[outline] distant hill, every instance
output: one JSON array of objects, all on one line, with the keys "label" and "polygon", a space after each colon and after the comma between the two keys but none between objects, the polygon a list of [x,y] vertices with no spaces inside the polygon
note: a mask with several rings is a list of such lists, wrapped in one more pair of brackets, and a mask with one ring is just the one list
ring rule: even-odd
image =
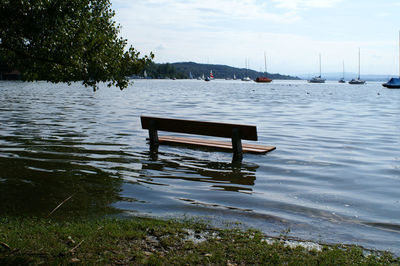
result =
[{"label": "distant hill", "polygon": [[[203,76],[208,76],[211,70],[215,78],[218,79],[233,78],[234,74],[239,79],[240,79],[246,76],[250,77],[251,79],[255,79],[259,76],[264,76],[264,73],[251,70],[247,70],[243,68],[237,68],[225,65],[203,64],[192,62],[178,62],[176,63],[171,63],[171,65],[177,70],[175,71],[189,75],[191,72],[194,78]],[[287,75],[283,75],[275,73],[267,73],[267,77],[272,79],[276,79],[295,80],[300,78]]]}]

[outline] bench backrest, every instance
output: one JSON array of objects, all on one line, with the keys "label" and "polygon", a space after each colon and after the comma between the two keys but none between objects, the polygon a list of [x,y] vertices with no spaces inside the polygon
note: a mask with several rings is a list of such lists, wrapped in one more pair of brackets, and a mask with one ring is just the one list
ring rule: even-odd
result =
[{"label": "bench backrest", "polygon": [[153,126],[155,130],[181,133],[211,136],[219,137],[232,138],[232,133],[234,129],[238,130],[239,135],[241,139],[250,140],[257,140],[257,133],[256,126],[248,125],[233,124],[223,123],[209,122],[188,120],[177,119],[163,118],[152,117],[146,116],[141,116],[141,123],[143,129],[149,129]]}]

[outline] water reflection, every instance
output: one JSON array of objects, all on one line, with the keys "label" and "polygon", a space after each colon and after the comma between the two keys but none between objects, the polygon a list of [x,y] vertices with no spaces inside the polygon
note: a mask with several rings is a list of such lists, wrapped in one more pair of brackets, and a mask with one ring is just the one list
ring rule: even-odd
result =
[{"label": "water reflection", "polygon": [[[156,158],[153,152],[149,151],[150,152],[143,154],[150,159],[142,162],[142,169],[144,172],[139,176],[142,178],[146,178],[150,176],[155,179],[179,179],[188,181],[203,182],[219,185],[211,185],[216,190],[223,190],[237,192],[252,192],[252,186],[254,186],[256,178],[256,170],[260,167],[256,164],[252,164],[239,162],[228,163],[222,162],[215,162],[207,160],[199,160],[198,158],[163,152],[160,153],[161,160],[158,156],[158,152]],[[175,173],[181,173],[178,175]]]},{"label": "water reflection", "polygon": [[[33,215],[46,216],[60,203],[70,196],[75,195],[57,211],[53,216],[85,216],[102,215],[108,213],[115,212],[111,206],[112,203],[119,200],[119,194],[122,181],[114,175],[100,168],[91,166],[91,162],[99,155],[106,155],[110,161],[110,154],[103,151],[89,150],[80,146],[83,143],[57,141],[38,138],[30,138],[15,136],[0,136],[0,209],[2,214],[15,215]],[[96,160],[105,160],[104,156]]]},{"label": "water reflection", "polygon": [[[399,91],[383,90],[379,84],[369,83],[361,89],[336,83],[313,86],[299,82],[275,81],[267,87],[249,83],[217,81],[213,82],[140,80],[123,92],[105,88],[95,93],[80,86],[68,86],[43,83],[0,83],[0,213],[37,214],[45,216],[58,204],[76,192],[73,198],[56,211],[55,215],[89,214],[120,210],[160,216],[202,215],[241,222],[268,232],[279,232],[290,228],[292,236],[317,240],[323,236],[325,241],[355,243],[375,248],[396,250],[399,254],[399,188],[400,182]],[[163,146],[158,154],[150,153],[145,140],[149,133],[141,129],[139,117],[143,114],[196,120],[204,120],[257,125],[260,144],[278,146],[278,151],[265,155],[246,155],[242,164],[230,164],[232,155],[228,153],[178,147]]]}]

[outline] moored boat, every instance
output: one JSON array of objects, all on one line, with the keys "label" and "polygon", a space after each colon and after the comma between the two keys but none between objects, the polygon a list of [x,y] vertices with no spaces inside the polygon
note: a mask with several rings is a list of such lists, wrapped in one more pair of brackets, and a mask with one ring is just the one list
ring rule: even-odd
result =
[{"label": "moored boat", "polygon": [[392,78],[387,82],[382,84],[382,86],[387,87],[385,88],[396,89],[400,89],[400,78]]},{"label": "moored boat", "polygon": [[357,79],[353,79],[347,83],[354,85],[361,85],[365,84],[365,81],[360,79],[359,76]]},{"label": "moored boat", "polygon": [[247,57],[245,60],[246,70],[246,76],[245,76],[240,80],[245,81],[252,81],[252,78],[251,80],[247,73],[248,72],[249,64]]},{"label": "moored boat", "polygon": [[326,80],[321,77],[321,54],[319,54],[319,67],[320,73],[318,77],[314,77],[311,79],[307,81],[310,83],[325,83]]},{"label": "moored boat", "polygon": [[360,49],[359,47],[358,62],[359,60],[358,64],[359,62],[358,67],[358,75],[357,79],[353,79],[347,83],[354,85],[361,85],[365,84],[365,81],[360,79]]},{"label": "moored boat", "polygon": [[343,74],[342,78],[337,82],[341,83],[345,83],[345,77],[344,79],[345,74],[344,65],[344,60],[343,63]]},{"label": "moored boat", "polygon": [[[392,78],[387,82],[382,84],[382,86],[383,86],[390,89],[400,89],[400,64],[399,66],[399,78]],[[400,30],[399,32],[399,63],[400,61]]]},{"label": "moored boat", "polygon": [[257,77],[255,81],[259,83],[269,83],[273,80],[267,77],[267,70],[266,59],[266,55],[264,51],[264,56],[265,72],[264,70],[265,76]]},{"label": "moored boat", "polygon": [[325,83],[326,80],[322,78],[320,77],[322,76],[317,76],[319,77],[314,77],[311,79],[307,81],[310,83]]},{"label": "moored boat", "polygon": [[257,77],[255,81],[259,83],[268,83],[272,82],[272,79],[271,79],[267,77]]}]

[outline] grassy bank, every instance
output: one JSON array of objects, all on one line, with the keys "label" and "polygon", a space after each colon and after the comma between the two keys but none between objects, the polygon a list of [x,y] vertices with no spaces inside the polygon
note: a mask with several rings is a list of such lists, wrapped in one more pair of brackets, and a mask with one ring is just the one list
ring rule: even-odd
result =
[{"label": "grassy bank", "polygon": [[0,265],[31,264],[66,264],[73,263],[96,264],[219,264],[227,265],[244,264],[252,264],[329,265],[398,265],[400,260],[387,254],[365,256],[360,248],[325,247],[320,251],[310,251],[301,247],[291,248],[279,242],[269,243],[261,232],[252,230],[244,231],[233,229],[216,229],[200,223],[168,221],[141,218],[125,219],[108,219],[76,221],[62,221],[34,218],[26,218],[2,217],[0,221]]}]

